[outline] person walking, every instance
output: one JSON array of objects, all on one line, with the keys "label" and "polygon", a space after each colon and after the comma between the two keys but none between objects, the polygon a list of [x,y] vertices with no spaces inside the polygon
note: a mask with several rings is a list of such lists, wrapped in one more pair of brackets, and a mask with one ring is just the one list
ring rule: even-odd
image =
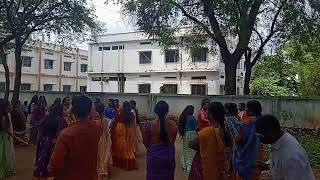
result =
[{"label": "person walking", "polygon": [[196,152],[188,147],[189,142],[195,138],[197,137],[197,132],[196,130],[197,126],[197,122],[194,116],[193,117],[194,111],[194,106],[190,105],[188,105],[183,111],[180,116],[178,125],[179,133],[182,139],[181,163],[181,164],[184,171],[189,172],[191,168],[192,162],[193,159]]},{"label": "person walking", "polygon": [[32,104],[32,117],[31,130],[30,139],[29,137],[30,144],[37,145],[39,138],[40,127],[44,120],[47,113],[47,102],[45,96],[40,96],[38,101],[34,102],[34,104]]},{"label": "person walking", "polygon": [[100,137],[98,149],[98,157],[97,171],[99,178],[99,180],[103,180],[108,179],[111,175],[112,162],[111,147],[111,134],[110,136],[108,121],[106,117],[104,117],[104,109],[105,109],[104,105],[100,102],[96,102],[95,104],[95,108],[97,112],[98,112],[101,119],[101,127],[102,133]]},{"label": "person walking", "polygon": [[271,158],[268,165],[264,164],[258,164],[263,167],[270,167],[273,180],[314,180],[316,179],[314,175],[306,152],[296,139],[290,134],[282,130],[281,129],[280,124],[278,120],[275,116],[271,115],[264,115],[256,121],[256,132],[259,136],[262,143],[267,144],[271,144]]},{"label": "person walking", "polygon": [[42,179],[45,180],[48,176],[48,172],[47,168],[49,163],[50,158],[54,149],[57,138],[60,132],[64,129],[68,127],[67,124],[62,117],[62,107],[61,103],[59,104],[56,103],[52,106],[51,106],[49,114],[46,116],[44,121],[40,128],[39,142],[38,143],[36,149],[36,155],[34,171],[33,176],[40,180]]},{"label": "person walking", "polygon": [[68,126],[71,126],[76,123],[76,119],[72,111],[72,99],[69,97],[65,97],[65,99],[64,97],[62,101],[63,109],[63,117],[66,122],[67,122]]},{"label": "person walking", "polygon": [[134,144],[132,134],[132,129],[135,123],[133,116],[131,112],[131,107],[129,102],[125,101],[123,104],[122,109],[121,108],[119,113],[118,111],[116,118],[112,123],[111,129],[112,135],[112,152],[113,166],[125,170],[129,171],[138,169],[136,160],[134,152]]},{"label": "person walking", "polygon": [[138,127],[139,121],[139,117],[138,110],[136,108],[136,102],[134,100],[130,100],[131,112],[134,124],[133,122],[132,127],[132,134],[134,146],[134,153],[137,154],[139,149],[139,142],[141,142],[141,135],[138,134],[141,134]]},{"label": "person walking", "polygon": [[97,168],[98,146],[101,135],[101,119],[98,113],[92,109],[93,104],[90,98],[84,95],[79,96],[75,96],[72,100],[72,111],[77,119],[76,123],[60,132],[52,155],[49,163],[48,168],[49,179],[62,180],[97,180],[98,178],[97,172]]},{"label": "person walking", "polygon": [[227,172],[225,161],[225,144],[229,144],[230,138],[225,127],[224,120],[225,113],[224,108],[222,104],[218,102],[214,102],[209,104],[208,109],[208,117],[211,123],[211,126],[205,128],[198,132],[198,137],[193,140],[189,143],[189,147],[199,152],[199,157],[195,157],[193,162],[189,176],[189,180],[227,180],[226,170]]},{"label": "person walking", "polygon": [[210,120],[208,118],[208,106],[210,102],[210,100],[206,98],[202,100],[201,107],[198,112],[197,115],[198,130],[200,131],[205,128],[210,126],[211,124]]},{"label": "person walking", "polygon": [[22,139],[25,139],[26,127],[26,119],[25,115],[21,109],[21,103],[18,99],[13,105],[13,108],[10,114],[11,115],[11,119],[14,133],[16,136]]},{"label": "person walking", "polygon": [[27,120],[29,112],[28,109],[28,101],[24,101],[24,102],[21,108],[23,113],[24,113],[25,117],[26,121]]},{"label": "person walking", "polygon": [[142,135],[144,144],[147,149],[147,171],[146,180],[174,180],[175,169],[176,165],[175,156],[175,142],[177,134],[177,126],[175,122],[167,117],[169,110],[169,105],[164,101],[159,101],[156,105],[154,111],[157,117],[151,121],[146,121],[140,124],[140,128]]}]

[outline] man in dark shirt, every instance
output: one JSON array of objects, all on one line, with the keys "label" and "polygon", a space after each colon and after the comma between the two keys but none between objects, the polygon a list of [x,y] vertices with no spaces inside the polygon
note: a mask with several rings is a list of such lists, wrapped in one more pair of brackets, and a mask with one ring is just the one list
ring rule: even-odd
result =
[{"label": "man in dark shirt", "polygon": [[57,180],[98,180],[97,171],[97,161],[98,145],[101,132],[100,126],[101,120],[98,113],[95,110],[91,111],[92,107],[92,102],[89,97],[82,95],[73,98],[72,103],[73,109],[72,109],[77,121],[75,124],[70,127],[65,129],[59,134],[57,142],[48,167],[49,174]]}]

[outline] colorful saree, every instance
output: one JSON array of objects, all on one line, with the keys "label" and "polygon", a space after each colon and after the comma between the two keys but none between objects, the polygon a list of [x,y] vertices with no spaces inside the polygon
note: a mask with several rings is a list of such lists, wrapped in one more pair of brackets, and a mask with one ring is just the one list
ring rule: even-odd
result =
[{"label": "colorful saree", "polygon": [[[189,176],[189,180],[227,180],[226,173],[226,166],[225,159],[224,144],[220,134],[220,129],[212,127],[207,127],[202,130],[198,133],[200,149],[199,154],[201,155],[196,154],[191,172]],[[201,160],[201,166],[198,164],[200,158]],[[194,170],[201,168],[201,173],[199,173],[199,170]],[[199,174],[199,176],[195,175]]]},{"label": "colorful saree", "polygon": [[113,122],[113,126],[111,131],[112,133],[112,152],[113,166],[129,171],[138,169],[135,157],[134,151],[134,147],[132,135],[132,132],[130,128],[130,127],[125,126],[127,125],[122,121],[123,116],[121,111],[116,117],[115,122]]},{"label": "colorful saree", "polygon": [[106,118],[103,118],[102,121],[101,126],[102,124],[102,134],[99,141],[98,152],[98,156],[97,163],[98,161],[97,170],[98,176],[103,178],[107,178],[111,176],[112,159],[111,152],[111,139],[109,130],[108,121]]},{"label": "colorful saree", "polygon": [[[166,144],[155,144],[147,143],[150,144],[147,148],[147,174],[146,179],[149,180],[174,180],[175,168],[175,148],[174,144],[170,143]],[[150,143],[152,135],[151,133],[152,125],[149,121],[145,123],[145,132],[147,139],[148,143],[149,141]]]}]

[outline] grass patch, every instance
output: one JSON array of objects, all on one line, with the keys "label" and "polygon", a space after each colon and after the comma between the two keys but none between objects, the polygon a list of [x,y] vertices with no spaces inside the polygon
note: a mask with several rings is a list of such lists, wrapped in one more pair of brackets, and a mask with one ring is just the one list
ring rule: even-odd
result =
[{"label": "grass patch", "polygon": [[[307,154],[311,165],[315,167],[319,167],[320,165],[320,144],[319,140],[313,139],[315,138],[307,137],[297,137],[298,140],[301,145],[305,150]],[[271,147],[270,145],[265,145],[266,158],[267,160],[270,159],[270,155]]]}]

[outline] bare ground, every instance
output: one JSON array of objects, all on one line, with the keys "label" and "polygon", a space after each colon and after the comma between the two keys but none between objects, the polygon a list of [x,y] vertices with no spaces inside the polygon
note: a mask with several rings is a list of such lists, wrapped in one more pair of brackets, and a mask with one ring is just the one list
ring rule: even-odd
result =
[{"label": "bare ground", "polygon": [[[33,180],[32,173],[33,175],[33,168],[35,156],[35,147],[29,147],[16,147],[17,174],[13,177],[7,178],[7,180]],[[121,170],[117,168],[113,168],[112,173],[111,180],[128,180],[129,177],[132,180],[144,180],[146,173],[145,150],[141,144],[139,155],[138,153],[137,160],[139,165],[139,169],[135,171],[129,171],[131,172]],[[176,171],[175,180],[188,180],[188,174],[182,171],[180,164],[180,156],[179,158],[180,151],[180,147],[181,146],[177,145],[176,160],[177,168],[176,166]],[[320,180],[320,166],[319,168],[315,168],[315,172],[317,176],[316,179]],[[269,173],[264,173],[265,175],[264,180],[271,180]]]}]

